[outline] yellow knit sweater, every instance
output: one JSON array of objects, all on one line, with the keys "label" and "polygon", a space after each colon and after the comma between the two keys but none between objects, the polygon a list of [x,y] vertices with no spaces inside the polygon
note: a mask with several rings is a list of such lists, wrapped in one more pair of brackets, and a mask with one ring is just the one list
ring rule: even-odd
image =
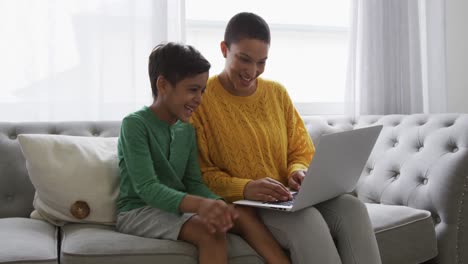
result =
[{"label": "yellow knit sweater", "polygon": [[286,185],[289,176],[296,170],[306,169],[310,162],[314,153],[314,148],[303,122],[293,105],[284,87],[278,83],[258,78],[256,92],[252,95],[245,97],[231,95],[222,86],[216,75],[208,80],[207,87],[201,104],[192,117],[192,122],[197,132],[200,165],[204,181],[213,192],[229,201],[243,199],[243,191],[245,186],[249,181],[266,177],[270,177],[279,181]]}]

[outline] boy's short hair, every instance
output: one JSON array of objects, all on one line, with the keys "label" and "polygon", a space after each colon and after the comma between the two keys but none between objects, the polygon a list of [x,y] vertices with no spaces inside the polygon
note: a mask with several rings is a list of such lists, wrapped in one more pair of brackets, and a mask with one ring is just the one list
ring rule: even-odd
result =
[{"label": "boy's short hair", "polygon": [[174,86],[183,79],[190,77],[209,71],[211,65],[198,50],[191,46],[179,43],[169,42],[167,43],[157,45],[152,51],[149,57],[148,71],[152,89],[153,97],[156,98],[158,93],[156,82],[159,76],[163,76],[167,80]]},{"label": "boy's short hair", "polygon": [[226,27],[224,36],[224,40],[228,47],[233,43],[237,43],[241,40],[246,38],[251,39],[255,39],[263,41],[268,44],[270,44],[270,30],[268,25],[264,19],[257,15],[253,13],[246,12],[242,12],[237,14],[231,18]]}]

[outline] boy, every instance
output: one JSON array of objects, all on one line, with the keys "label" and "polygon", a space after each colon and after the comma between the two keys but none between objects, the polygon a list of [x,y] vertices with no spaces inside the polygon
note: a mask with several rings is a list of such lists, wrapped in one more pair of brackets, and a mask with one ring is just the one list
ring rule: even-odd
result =
[{"label": "boy", "polygon": [[194,128],[188,122],[193,112],[201,104],[201,98],[205,88],[210,64],[197,50],[190,46],[174,43],[169,43],[156,46],[149,58],[149,74],[153,96],[153,104],[127,116],[123,119],[118,147],[119,163],[121,177],[120,190],[117,206],[119,213],[117,219],[117,228],[120,232],[145,237],[188,241],[199,248],[199,263],[227,263],[227,249],[226,234],[228,230],[240,234],[269,263],[290,263],[281,248],[258,218],[252,208],[234,208],[212,193],[202,182],[197,157],[197,146]]}]

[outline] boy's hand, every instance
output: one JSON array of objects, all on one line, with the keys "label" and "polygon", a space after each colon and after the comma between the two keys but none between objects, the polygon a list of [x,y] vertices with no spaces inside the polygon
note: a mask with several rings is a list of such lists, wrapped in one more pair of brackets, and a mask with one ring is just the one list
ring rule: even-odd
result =
[{"label": "boy's hand", "polygon": [[238,216],[237,212],[235,211],[234,207],[227,204],[221,200],[217,200],[203,199],[200,203],[198,208],[197,213],[202,220],[205,224],[207,228],[210,233],[221,232],[226,232],[233,227],[233,222]]}]

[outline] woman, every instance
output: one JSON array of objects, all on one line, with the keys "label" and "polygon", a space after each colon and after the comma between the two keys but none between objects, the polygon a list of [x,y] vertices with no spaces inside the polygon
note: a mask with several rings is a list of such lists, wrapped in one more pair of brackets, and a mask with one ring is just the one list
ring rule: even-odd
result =
[{"label": "woman", "polygon": [[[197,131],[200,164],[204,180],[210,189],[228,201],[243,199],[266,201],[287,200],[291,198],[287,188],[298,190],[314,152],[314,148],[303,122],[294,107],[284,87],[278,83],[258,78],[264,71],[270,44],[270,32],[267,23],[260,17],[251,13],[239,13],[230,20],[226,28],[224,39],[221,43],[221,50],[226,62],[224,71],[208,80],[203,103],[194,114],[192,121]],[[293,263],[360,263],[376,264],[381,263],[376,241],[365,206],[356,198],[349,195],[343,195],[336,198],[294,213],[287,213],[259,208],[258,213],[280,244],[289,251]]]}]

